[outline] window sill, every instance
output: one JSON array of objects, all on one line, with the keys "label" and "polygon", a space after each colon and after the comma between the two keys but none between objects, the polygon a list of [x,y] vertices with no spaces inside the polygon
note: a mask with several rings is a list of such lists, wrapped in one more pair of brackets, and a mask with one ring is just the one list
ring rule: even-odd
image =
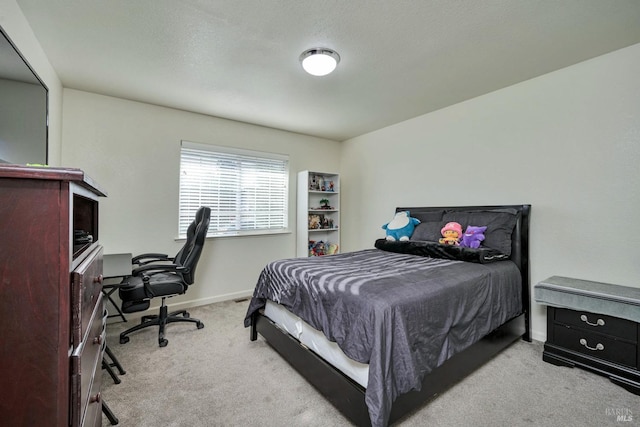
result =
[{"label": "window sill", "polygon": [[[289,229],[280,229],[282,230],[260,231],[241,231],[219,232],[208,232],[206,239],[215,238],[225,238],[248,237],[265,236],[274,235],[291,234],[293,230]],[[182,241],[186,240],[186,237],[177,237],[173,240],[178,241]]]}]

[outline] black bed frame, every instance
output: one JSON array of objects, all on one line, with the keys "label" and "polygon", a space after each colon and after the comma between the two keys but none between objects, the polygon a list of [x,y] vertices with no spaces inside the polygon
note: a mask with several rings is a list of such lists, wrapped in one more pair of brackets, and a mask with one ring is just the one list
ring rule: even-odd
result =
[{"label": "black bed frame", "polygon": [[[420,391],[412,391],[395,398],[388,423],[392,424],[455,384],[519,339],[531,342],[530,317],[529,227],[531,205],[504,205],[500,206],[429,207],[396,208],[396,211],[409,210],[412,216],[419,218],[421,214],[444,210],[479,211],[506,209],[515,210],[519,213],[518,220],[512,236],[512,252],[510,258],[519,267],[522,277],[522,314],[505,323],[475,344],[450,358],[443,364],[424,377]],[[260,312],[253,314],[250,338],[254,342],[259,332],[267,342],[348,419],[358,426],[371,426],[370,419],[365,400],[365,388],[353,381],[286,332],[282,330]]]}]

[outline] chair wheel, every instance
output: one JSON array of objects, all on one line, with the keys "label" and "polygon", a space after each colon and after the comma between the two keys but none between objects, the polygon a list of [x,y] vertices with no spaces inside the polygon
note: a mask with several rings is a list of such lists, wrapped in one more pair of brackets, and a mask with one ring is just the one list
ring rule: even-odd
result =
[{"label": "chair wheel", "polygon": [[159,342],[159,347],[166,347],[168,343],[168,340],[166,339],[160,339]]},{"label": "chair wheel", "polygon": [[130,338],[127,336],[121,336],[120,339],[120,344],[125,344],[129,342]]},{"label": "chair wheel", "polygon": [[204,324],[201,322],[199,322],[195,325],[197,325],[197,329],[201,329],[204,328]]}]

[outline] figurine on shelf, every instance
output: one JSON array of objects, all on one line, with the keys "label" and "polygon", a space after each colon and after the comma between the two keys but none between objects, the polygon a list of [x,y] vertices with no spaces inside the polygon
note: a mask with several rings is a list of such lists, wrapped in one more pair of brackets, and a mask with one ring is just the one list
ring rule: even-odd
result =
[{"label": "figurine on shelf", "polygon": [[321,216],[319,215],[312,215],[314,214],[310,215],[309,214],[308,225],[309,230],[317,229],[321,228]]},{"label": "figurine on shelf", "polygon": [[322,220],[322,224],[321,228],[324,229],[328,229],[330,228],[329,224],[329,220],[325,217],[323,215]]},{"label": "figurine on shelf", "polygon": [[339,246],[337,244],[328,242],[320,241],[309,241],[309,256],[319,256],[332,255],[338,253]]},{"label": "figurine on shelf", "polygon": [[309,248],[309,255],[312,256],[321,256],[325,255],[325,242],[323,241],[314,242],[316,241],[310,241]]},{"label": "figurine on shelf", "polygon": [[329,243],[326,248],[326,255],[333,255],[337,253],[338,253],[338,249],[339,247],[338,245],[333,243]]},{"label": "figurine on shelf", "polygon": [[309,180],[309,190],[311,191],[315,191],[319,190],[318,179],[319,178],[315,175],[310,175]]},{"label": "figurine on shelf", "polygon": [[334,183],[333,181],[329,181],[329,187],[328,191],[334,192]]}]

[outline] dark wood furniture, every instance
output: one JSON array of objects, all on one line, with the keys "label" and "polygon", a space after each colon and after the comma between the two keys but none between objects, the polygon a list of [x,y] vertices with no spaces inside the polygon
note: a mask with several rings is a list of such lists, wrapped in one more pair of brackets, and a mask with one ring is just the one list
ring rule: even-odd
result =
[{"label": "dark wood furniture", "polygon": [[[551,303],[558,306],[547,305],[547,340],[544,346],[543,360],[558,366],[579,367],[607,377],[616,384],[635,394],[640,395],[640,325],[637,321],[621,318],[625,314],[640,309],[640,299],[631,296],[634,292],[640,296],[640,290],[573,279],[552,277],[535,286],[538,296],[541,285],[547,292],[540,303]],[[587,307],[595,307],[600,306],[606,313],[583,310]],[[624,300],[617,291],[630,294]],[[616,312],[619,316],[610,315]],[[638,310],[636,318],[640,318]]]},{"label": "dark wood furniture", "polygon": [[0,415],[3,425],[20,426],[48,425],[53,426],[100,426],[102,421],[101,364],[105,341],[106,314],[102,294],[102,248],[98,241],[98,198],[106,194],[79,169],[71,169],[1,165],[0,173],[0,335],[2,342],[0,349]]},{"label": "dark wood furniture", "polygon": [[[413,214],[434,212],[445,209],[450,210],[471,211],[476,210],[514,209],[520,214],[512,235],[512,252],[510,258],[520,269],[522,280],[522,314],[506,323],[472,346],[448,359],[445,363],[424,377],[420,391],[412,391],[397,397],[392,407],[389,424],[396,422],[410,412],[424,404],[462,379],[519,339],[530,341],[530,304],[529,239],[530,205],[509,205],[503,206],[443,207],[398,208],[397,210],[408,210]],[[329,401],[346,417],[358,426],[370,426],[371,422],[365,400],[365,389],[328,363],[321,357],[304,346],[296,339],[278,327],[268,318],[256,311],[252,319],[250,339],[255,341],[258,333]]]}]

